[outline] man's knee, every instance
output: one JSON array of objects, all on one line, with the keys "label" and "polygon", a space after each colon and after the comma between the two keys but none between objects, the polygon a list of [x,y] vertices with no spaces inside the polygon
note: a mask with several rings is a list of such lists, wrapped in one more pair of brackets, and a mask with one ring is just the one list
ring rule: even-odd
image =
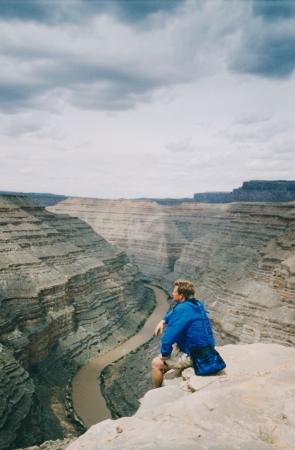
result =
[{"label": "man's knee", "polygon": [[162,359],[159,356],[155,357],[152,361],[152,368],[157,369],[164,369],[165,367],[165,365]]},{"label": "man's knee", "polygon": [[163,364],[163,361],[160,360],[159,356],[155,357],[152,361],[152,367],[157,367],[162,364]]}]

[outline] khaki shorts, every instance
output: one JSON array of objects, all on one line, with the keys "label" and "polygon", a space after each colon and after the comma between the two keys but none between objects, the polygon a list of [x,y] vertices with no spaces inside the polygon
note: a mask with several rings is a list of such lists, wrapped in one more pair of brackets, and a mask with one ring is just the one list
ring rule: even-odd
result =
[{"label": "khaki shorts", "polygon": [[189,355],[179,350],[178,350],[171,352],[170,358],[164,361],[170,368],[177,369],[183,369],[187,367],[189,367],[193,365],[193,363]]}]

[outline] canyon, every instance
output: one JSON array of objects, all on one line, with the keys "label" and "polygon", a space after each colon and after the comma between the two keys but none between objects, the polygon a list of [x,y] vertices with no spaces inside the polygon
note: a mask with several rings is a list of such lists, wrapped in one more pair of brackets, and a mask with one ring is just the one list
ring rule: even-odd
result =
[{"label": "canyon", "polygon": [[[98,355],[116,347],[136,332],[154,307],[154,298],[142,283],[146,280],[170,293],[176,278],[189,278],[196,284],[197,297],[205,301],[220,349],[225,349],[226,359],[238,358],[235,349],[245,348],[247,354],[255,355],[256,362],[269,352],[272,359],[284,355],[282,380],[291,376],[287,371],[294,366],[292,348],[295,342],[295,203],[243,203],[211,204],[192,202],[168,205],[149,200],[108,200],[69,198],[45,209],[22,195],[0,195],[0,280],[1,286],[0,327],[1,403],[0,426],[0,450],[32,446],[51,439],[67,439],[59,444],[43,444],[42,448],[65,448],[73,437],[80,435],[85,429],[73,411],[70,381],[79,368]],[[103,375],[103,389],[114,418],[134,414],[139,404],[138,400],[149,388],[148,361],[157,353],[158,341],[154,338],[139,350],[107,368]],[[147,392],[135,422],[130,422],[130,427],[144,425],[142,413],[157,422],[153,415],[159,405],[148,404],[155,394]],[[97,428],[111,448],[120,441],[112,422],[102,422]],[[167,381],[169,403],[184,401],[179,393],[181,381]],[[105,442],[99,441],[97,436],[87,434],[68,448],[75,450],[92,441],[104,448]],[[240,385],[243,391],[245,370],[242,377],[217,381]],[[288,448],[293,431],[292,425],[279,448]],[[272,374],[267,374],[267,366],[262,366],[263,380],[282,369],[274,364]],[[269,435],[272,425],[282,430],[284,425],[271,422],[264,433]],[[292,407],[284,414],[288,423],[293,423]],[[268,441],[263,443],[244,448],[269,448]],[[166,424],[169,416],[168,410],[161,416]],[[258,343],[264,343],[259,354],[255,353]],[[209,448],[210,433],[202,448]],[[173,442],[163,442],[162,449],[170,447]],[[192,373],[188,385],[196,386]],[[288,382],[286,387],[292,398],[294,394]],[[125,440],[120,440],[128,449],[128,432]],[[254,367],[250,377],[259,378]],[[259,431],[255,429],[257,439],[261,441]],[[134,435],[134,449],[139,441]],[[143,438],[143,448],[150,448]],[[249,440],[253,431],[242,439]],[[232,449],[239,442],[233,439]],[[121,387],[128,385],[128,393]],[[155,426],[162,427],[161,419]],[[234,375],[230,366],[228,375]],[[159,401],[165,402],[159,392]],[[198,399],[194,405],[199,408]]]},{"label": "canyon", "polygon": [[154,307],[154,295],[143,285],[138,268],[131,264],[125,252],[116,248],[96,233],[89,225],[77,218],[54,214],[37,205],[25,196],[9,195],[0,197],[0,393],[0,450],[39,444],[46,440],[70,438],[77,436],[85,429],[75,415],[71,403],[70,380],[79,368],[95,356],[115,347],[136,332]]},{"label": "canyon", "polygon": [[203,300],[211,312],[210,317],[220,345],[232,343],[252,344],[256,342],[275,343],[293,347],[295,343],[295,203],[242,203],[222,204],[184,203],[172,206],[162,205],[152,201],[118,200],[104,200],[71,198],[47,209],[56,213],[65,213],[83,220],[112,244],[126,252],[132,262],[138,265],[142,273],[142,278],[164,288],[167,292],[171,291],[175,279],[184,277],[192,280],[197,288],[197,297]]}]

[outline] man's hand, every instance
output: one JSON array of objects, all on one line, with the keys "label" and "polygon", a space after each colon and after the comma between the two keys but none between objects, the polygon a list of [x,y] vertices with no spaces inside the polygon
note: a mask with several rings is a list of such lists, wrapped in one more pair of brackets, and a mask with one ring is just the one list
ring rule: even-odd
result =
[{"label": "man's hand", "polygon": [[156,338],[159,334],[163,334],[163,333],[165,322],[164,320],[161,320],[157,325],[155,329],[155,334]]}]

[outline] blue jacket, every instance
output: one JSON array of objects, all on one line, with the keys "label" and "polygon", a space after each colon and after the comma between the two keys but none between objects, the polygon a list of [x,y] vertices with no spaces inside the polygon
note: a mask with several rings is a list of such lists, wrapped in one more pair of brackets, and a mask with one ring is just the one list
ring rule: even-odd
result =
[{"label": "blue jacket", "polygon": [[177,343],[180,350],[190,355],[189,347],[193,345],[202,346],[210,345],[214,347],[215,343],[210,322],[207,316],[203,303],[200,300],[190,299],[175,305],[172,311],[167,314],[164,318],[164,320],[167,324],[163,337],[162,336],[161,354],[165,357],[170,355],[172,351],[172,344]]}]

